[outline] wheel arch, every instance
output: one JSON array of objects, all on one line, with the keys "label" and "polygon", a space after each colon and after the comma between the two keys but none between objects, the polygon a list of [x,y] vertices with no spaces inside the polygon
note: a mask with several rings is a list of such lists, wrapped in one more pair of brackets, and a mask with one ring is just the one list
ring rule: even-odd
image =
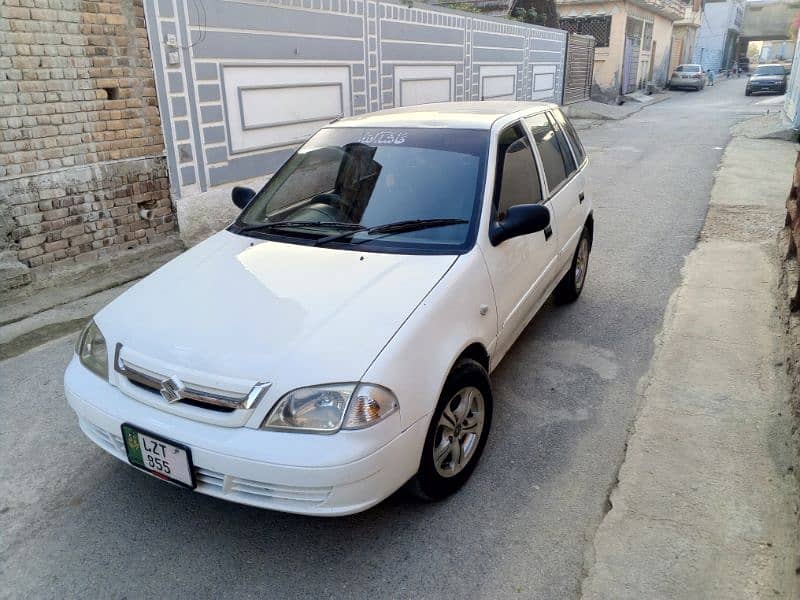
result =
[{"label": "wheel arch", "polygon": [[488,374],[490,367],[490,357],[488,352],[483,344],[479,342],[473,342],[461,352],[451,366],[450,371],[454,368],[456,364],[463,359],[471,359],[481,364]]},{"label": "wheel arch", "polygon": [[589,236],[589,244],[591,250],[593,244],[594,222],[593,214],[594,213],[590,212],[586,220],[585,224],[585,228],[587,229]]}]

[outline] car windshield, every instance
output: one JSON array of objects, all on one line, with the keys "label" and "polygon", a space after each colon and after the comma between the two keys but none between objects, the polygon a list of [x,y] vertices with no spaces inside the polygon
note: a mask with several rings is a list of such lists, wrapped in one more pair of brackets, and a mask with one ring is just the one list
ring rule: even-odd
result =
[{"label": "car windshield", "polygon": [[679,72],[700,72],[700,66],[698,65],[681,65],[677,67],[676,71]]},{"label": "car windshield", "polygon": [[758,67],[755,71],[755,75],[785,75],[785,69],[779,65],[775,66],[764,66]]},{"label": "car windshield", "polygon": [[[236,223],[240,232],[300,243],[312,243],[325,238],[336,238],[335,242],[373,251],[393,251],[418,250],[442,253],[465,250],[473,237],[480,194],[483,186],[489,131],[422,128],[367,128],[333,127],[320,130],[291,157],[249,204]],[[392,223],[413,221],[412,227],[370,233],[364,229]],[[427,222],[433,219],[446,219],[458,222]]]}]

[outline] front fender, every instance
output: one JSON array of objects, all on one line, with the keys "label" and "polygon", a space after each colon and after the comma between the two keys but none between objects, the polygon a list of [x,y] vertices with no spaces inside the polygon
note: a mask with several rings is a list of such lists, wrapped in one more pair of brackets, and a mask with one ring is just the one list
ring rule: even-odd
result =
[{"label": "front fender", "polygon": [[433,411],[452,365],[464,349],[474,343],[482,344],[491,357],[497,336],[497,317],[493,290],[485,264],[477,246],[472,251],[459,257],[451,268],[413,312],[388,343],[365,373],[363,380],[381,384],[393,390],[400,404],[401,426],[404,430]]}]

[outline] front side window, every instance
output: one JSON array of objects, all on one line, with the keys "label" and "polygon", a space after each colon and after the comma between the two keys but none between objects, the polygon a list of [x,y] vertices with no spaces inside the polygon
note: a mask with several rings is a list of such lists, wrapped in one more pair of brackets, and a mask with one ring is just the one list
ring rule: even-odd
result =
[{"label": "front side window", "polygon": [[537,167],[530,143],[521,125],[518,123],[507,128],[501,132],[498,141],[497,160],[494,193],[494,203],[497,213],[497,219],[502,220],[505,214],[510,207],[521,204],[534,204],[543,200]]},{"label": "front side window", "polygon": [[[279,236],[283,242],[311,243],[336,236],[335,243],[372,251],[398,252],[419,250],[445,253],[465,250],[477,226],[478,204],[483,187],[489,132],[477,130],[442,130],[431,128],[366,128],[334,127],[320,130],[293,155],[257,195],[240,216],[233,230],[260,236]],[[430,225],[413,224],[414,229],[370,232],[366,229],[399,222],[451,220],[459,223]]]},{"label": "front side window", "polygon": [[552,114],[569,139],[578,165],[583,164],[586,154],[577,133],[572,124],[563,114],[559,109],[552,110]]},{"label": "front side window", "polygon": [[558,138],[552,125],[545,113],[539,113],[525,119],[532,132],[543,166],[549,190],[553,192],[565,181],[570,172],[565,164]]}]

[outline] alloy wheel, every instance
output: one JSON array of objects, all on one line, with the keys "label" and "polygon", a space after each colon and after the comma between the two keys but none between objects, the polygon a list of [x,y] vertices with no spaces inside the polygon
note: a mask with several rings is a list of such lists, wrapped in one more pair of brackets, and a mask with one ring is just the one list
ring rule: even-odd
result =
[{"label": "alloy wheel", "polygon": [[438,474],[447,478],[457,475],[471,460],[478,446],[484,428],[484,397],[476,387],[465,387],[458,391],[447,404],[438,422],[433,442],[433,463]]},{"label": "alloy wheel", "polygon": [[583,237],[580,241],[576,258],[575,271],[575,285],[576,291],[582,289],[585,279],[588,265],[589,253],[589,243],[587,238]]}]

